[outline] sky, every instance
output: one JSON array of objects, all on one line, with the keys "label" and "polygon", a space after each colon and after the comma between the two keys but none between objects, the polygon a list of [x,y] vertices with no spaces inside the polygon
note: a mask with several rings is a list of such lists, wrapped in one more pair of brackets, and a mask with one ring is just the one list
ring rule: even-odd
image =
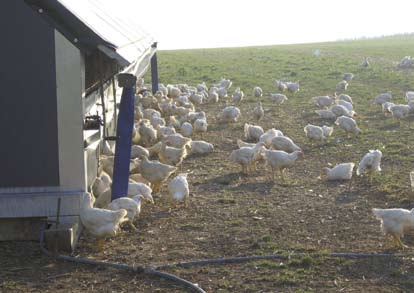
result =
[{"label": "sky", "polygon": [[414,28],[412,14],[414,10],[414,1],[408,0],[379,1],[365,0],[349,0],[345,1],[329,0],[229,0],[117,0],[132,8],[127,13],[142,25],[143,29],[155,37],[161,50],[195,48],[230,47],[298,43],[304,43],[386,35],[401,33],[413,32]]},{"label": "sky", "polygon": [[[118,10],[122,15],[126,15],[140,25],[142,29],[154,37],[160,50],[269,45],[319,42],[368,37],[414,32],[414,28],[412,14],[414,10],[414,1],[410,0],[309,0],[147,0],[90,0],[91,4],[99,1],[100,5],[109,5],[111,10]],[[73,6],[82,7],[87,3],[83,0],[59,0],[64,2],[69,1]]]}]

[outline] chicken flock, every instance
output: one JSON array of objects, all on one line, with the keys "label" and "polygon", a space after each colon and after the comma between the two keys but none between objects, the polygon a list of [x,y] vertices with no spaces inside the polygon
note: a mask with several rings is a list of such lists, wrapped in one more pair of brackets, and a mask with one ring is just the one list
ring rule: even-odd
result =
[{"label": "chicken flock", "polygon": [[[202,138],[209,127],[206,113],[200,110],[200,105],[222,102],[226,104],[223,109],[209,118],[218,123],[236,123],[243,113],[237,106],[247,97],[239,86],[231,94],[232,80],[224,79],[209,87],[203,82],[194,87],[186,84],[166,85],[160,84],[157,92],[152,95],[150,85],[146,85],[140,80],[135,101],[135,120],[131,150],[130,175],[127,195],[111,202],[111,191],[114,157],[113,147],[107,142],[103,143],[100,160],[99,175],[95,180],[90,192],[85,195],[81,210],[81,221],[88,232],[97,239],[99,249],[103,248],[103,238],[113,237],[126,222],[135,231],[134,219],[139,216],[142,204],[150,203],[154,204],[153,194],[162,194],[164,185],[173,206],[183,203],[186,207],[190,192],[187,177],[192,175],[180,172],[183,161],[189,156],[208,155],[216,150],[212,144],[203,140],[194,140],[190,138],[197,134]],[[256,102],[255,108],[242,115],[249,115],[249,123],[245,123],[243,127],[244,137],[235,139],[235,147],[229,154],[229,161],[240,166],[243,174],[247,175],[258,170],[257,164],[264,162],[272,181],[278,181],[277,174],[286,186],[291,185],[286,171],[297,163],[306,155],[297,143],[277,128],[263,129],[260,125],[256,125],[266,114],[261,102],[265,97],[273,106],[280,107],[288,98],[283,92],[294,94],[300,90],[300,82],[275,80],[275,87],[278,92],[265,95],[259,86],[254,87],[251,93]],[[316,143],[323,147],[338,128],[346,132],[348,137],[365,133],[358,126],[352,97],[341,92],[346,91],[355,76],[351,73],[345,73],[342,80],[336,86],[334,94],[311,97],[310,101],[316,107],[315,114],[333,126],[307,124],[304,128],[304,134],[312,144]],[[319,179],[331,181],[349,181],[348,189],[352,188],[352,180],[355,166],[357,176],[366,175],[370,183],[375,174],[381,171],[382,151],[378,150],[368,150],[358,164],[351,162],[342,162],[335,166],[324,167],[321,171]],[[373,213],[381,222],[382,231],[392,236],[394,245],[404,248],[400,238],[406,229],[414,227],[414,212],[402,209],[373,209]],[[375,96],[373,103],[380,105],[384,115],[392,115],[400,124],[400,119],[414,111],[414,92],[406,92],[407,104],[392,104],[392,92],[386,92]],[[370,66],[366,58],[361,66]]]}]

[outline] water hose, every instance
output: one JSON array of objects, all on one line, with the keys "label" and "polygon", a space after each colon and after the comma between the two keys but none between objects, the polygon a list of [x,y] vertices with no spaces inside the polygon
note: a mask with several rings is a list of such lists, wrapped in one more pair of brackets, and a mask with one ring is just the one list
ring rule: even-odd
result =
[{"label": "water hose", "polygon": [[175,275],[160,271],[154,267],[148,266],[131,266],[129,265],[116,263],[99,261],[86,258],[81,258],[58,254],[58,255],[53,254],[45,248],[44,241],[44,229],[42,229],[40,236],[40,247],[42,252],[49,257],[53,257],[57,259],[77,263],[112,268],[129,271],[140,274],[146,274],[150,276],[156,276],[165,279],[169,280],[182,285],[188,288],[193,292],[202,293],[206,292],[196,284],[190,282]]}]

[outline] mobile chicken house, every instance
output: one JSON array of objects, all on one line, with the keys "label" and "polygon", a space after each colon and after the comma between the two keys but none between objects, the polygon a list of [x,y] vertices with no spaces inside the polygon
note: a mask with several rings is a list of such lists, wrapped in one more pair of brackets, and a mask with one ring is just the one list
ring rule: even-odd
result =
[{"label": "mobile chicken house", "polygon": [[58,213],[60,223],[78,223],[81,197],[89,188],[97,174],[100,146],[104,137],[114,135],[116,126],[116,96],[119,91],[116,77],[121,73],[129,73],[140,78],[153,63],[152,70],[156,72],[156,44],[151,37],[141,31],[134,22],[114,13],[116,1],[94,0],[75,1],[67,0],[2,0],[0,12],[2,44],[0,48],[2,63],[0,67],[0,133],[2,134],[0,183],[0,240],[37,239],[43,222],[55,219]]}]

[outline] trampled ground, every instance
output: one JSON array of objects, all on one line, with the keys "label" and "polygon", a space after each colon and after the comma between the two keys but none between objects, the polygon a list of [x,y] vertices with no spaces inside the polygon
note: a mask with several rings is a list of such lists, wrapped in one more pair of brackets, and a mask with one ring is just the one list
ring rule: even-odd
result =
[{"label": "trampled ground", "polygon": [[[413,292],[414,286],[413,248],[405,250],[406,258],[345,259],[328,257],[329,252],[377,253],[398,252],[380,232],[379,223],[370,212],[373,207],[390,207],[413,208],[413,198],[408,175],[413,167],[413,116],[403,119],[400,127],[391,117],[385,118],[379,106],[371,104],[377,94],[391,90],[397,103],[404,103],[404,91],[414,89],[413,71],[397,69],[396,65],[401,58],[410,54],[414,44],[414,38],[387,38],[389,39],[322,44],[252,48],[172,51],[159,52],[160,80],[166,83],[186,83],[192,85],[204,81],[209,85],[223,77],[233,80],[231,91],[239,85],[248,97],[241,103],[242,117],[237,123],[226,125],[218,124],[215,117],[225,105],[224,101],[214,105],[204,105],[200,108],[208,113],[209,132],[202,138],[214,144],[215,152],[207,156],[191,157],[184,161],[183,170],[189,172],[191,199],[187,208],[170,209],[165,197],[166,189],[155,197],[155,205],[146,204],[136,224],[138,232],[127,230],[115,238],[107,241],[104,252],[94,252],[92,239],[82,237],[75,255],[100,260],[139,265],[154,265],[199,259],[301,252],[310,254],[302,257],[275,261],[265,260],[240,264],[197,266],[189,268],[171,268],[166,270],[197,284],[209,292]],[[0,292],[79,292],[83,291],[110,292],[183,292],[187,289],[166,281],[114,270],[60,262],[41,255],[37,243],[0,243]],[[258,123],[266,130],[272,127],[281,130],[303,148],[305,154],[287,174],[294,183],[287,185],[272,180],[264,165],[259,165],[258,172],[246,176],[241,174],[239,168],[228,160],[230,152],[236,148],[236,139],[243,137],[243,123],[253,121],[250,114],[256,102],[251,93],[254,86],[261,86],[266,93],[276,93],[272,79],[301,80],[301,91],[294,95],[287,93],[289,100],[279,107],[273,106],[265,96],[262,100],[266,111],[265,118]],[[332,123],[320,119],[314,112],[317,108],[311,103],[310,96],[332,94],[344,72],[352,72],[355,76],[346,93],[353,97],[357,123],[364,132],[360,136],[348,138],[342,129],[335,127],[334,134],[327,144],[311,144],[304,136],[303,127],[309,123],[320,125]],[[383,153],[382,174],[376,176],[371,185],[365,177],[355,179],[349,192],[346,184],[321,182],[317,178],[322,167],[343,162],[358,162],[369,149],[380,149]],[[414,234],[408,233],[402,241],[414,248]],[[363,69],[359,64],[365,56],[369,56],[372,66]],[[315,49],[321,49],[322,55],[318,58],[311,53]]]}]

